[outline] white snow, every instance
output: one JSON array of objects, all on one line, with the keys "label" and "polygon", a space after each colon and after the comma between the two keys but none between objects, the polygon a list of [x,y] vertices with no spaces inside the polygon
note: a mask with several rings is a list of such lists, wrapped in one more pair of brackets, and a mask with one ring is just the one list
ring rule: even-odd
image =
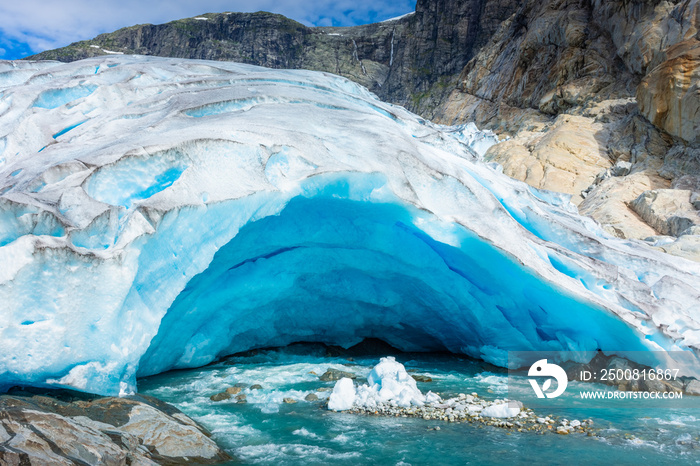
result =
[{"label": "white snow", "polygon": [[396,21],[403,18],[407,17],[415,13],[416,12],[411,12],[395,17],[382,21],[383,22],[387,22]]},{"label": "white snow", "polygon": [[[536,190],[502,175],[478,159],[496,138],[472,125],[445,127],[428,122],[399,107],[379,101],[368,90],[343,78],[322,72],[271,70],[237,63],[116,55],[71,62],[0,62],[0,386],[55,383],[106,395],[135,390],[137,376],[202,365],[231,352],[313,339],[348,346],[375,335],[404,350],[448,349],[505,366],[509,350],[688,350],[700,346],[700,264],[663,254],[643,244],[609,237],[592,220],[578,216],[564,196]],[[419,398],[409,389],[396,401],[405,404]]]}]

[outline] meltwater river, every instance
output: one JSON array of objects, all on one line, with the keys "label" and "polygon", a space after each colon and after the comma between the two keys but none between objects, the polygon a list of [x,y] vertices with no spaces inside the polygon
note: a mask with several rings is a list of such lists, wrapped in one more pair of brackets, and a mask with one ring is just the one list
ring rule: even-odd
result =
[{"label": "meltwater river", "polygon": [[[303,465],[312,464],[452,465],[473,464],[700,464],[700,413],[691,399],[682,409],[645,409],[641,408],[595,409],[578,404],[575,408],[535,409],[538,414],[571,419],[593,419],[596,435],[576,434],[565,435],[533,433],[469,423],[452,423],[414,418],[370,416],[328,411],[324,405],[329,393],[335,382],[320,382],[319,375],[332,368],[356,373],[361,381],[384,354],[351,358],[329,354],[324,346],[296,345],[288,348],[255,351],[198,369],[170,372],[139,380],[139,390],[173,404],[210,430],[214,439],[237,460],[236,464]],[[504,398],[507,394],[507,374],[482,363],[453,355],[404,353],[395,356],[411,373],[429,376],[433,381],[417,383],[420,390],[438,392],[444,397],[475,392],[485,399]],[[214,403],[209,396],[236,384],[245,385],[242,390],[247,402],[238,404],[234,398]],[[319,401],[304,400],[309,393],[317,394]],[[285,398],[293,398],[297,403],[284,403]],[[567,406],[567,398],[562,398],[560,405]],[[262,389],[250,389],[257,383]]]}]

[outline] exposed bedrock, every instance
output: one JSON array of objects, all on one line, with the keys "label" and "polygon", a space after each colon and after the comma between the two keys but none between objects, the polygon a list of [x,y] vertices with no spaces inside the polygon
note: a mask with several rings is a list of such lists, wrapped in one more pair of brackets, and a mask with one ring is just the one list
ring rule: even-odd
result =
[{"label": "exposed bedrock", "polygon": [[48,391],[14,389],[8,394],[0,395],[0,463],[8,465],[82,464],[111,466],[173,464],[218,464],[232,459],[218,447],[205,429],[174,407],[152,397],[136,395],[127,398],[93,397],[71,391]]},{"label": "exposed bedrock", "polygon": [[700,40],[694,37],[679,43],[666,50],[665,55],[666,60],[653,69],[643,80],[637,90],[637,99],[639,103],[641,113],[655,125],[672,135],[691,143],[697,142],[700,135],[700,89],[698,85],[700,81]]}]

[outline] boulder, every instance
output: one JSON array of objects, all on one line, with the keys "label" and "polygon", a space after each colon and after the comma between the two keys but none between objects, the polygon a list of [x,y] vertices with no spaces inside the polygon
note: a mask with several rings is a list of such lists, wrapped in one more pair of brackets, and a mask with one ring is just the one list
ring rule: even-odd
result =
[{"label": "boulder", "polygon": [[223,401],[231,398],[230,394],[226,392],[221,392],[210,396],[210,399],[215,402]]},{"label": "boulder", "polygon": [[68,464],[113,465],[142,464],[142,465],[195,463],[200,464],[218,464],[232,459],[210,439],[207,431],[174,407],[154,398],[141,395],[122,398],[98,397],[65,390],[55,391],[45,394],[38,390],[25,391],[15,390],[0,397],[0,464]]},{"label": "boulder", "polygon": [[664,235],[679,236],[691,227],[700,224],[700,217],[690,201],[691,191],[672,189],[647,190],[638,196],[630,205],[644,221],[657,231]]},{"label": "boulder", "polygon": [[355,379],[357,377],[355,374],[331,368],[329,369],[323,374],[319,377],[321,381],[327,382],[328,381],[336,381],[345,378]]}]

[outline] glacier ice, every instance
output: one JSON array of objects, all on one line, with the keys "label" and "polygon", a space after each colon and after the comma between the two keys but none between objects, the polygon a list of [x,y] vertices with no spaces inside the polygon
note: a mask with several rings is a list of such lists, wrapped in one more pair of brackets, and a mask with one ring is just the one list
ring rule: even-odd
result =
[{"label": "glacier ice", "polygon": [[406,408],[413,406],[424,406],[426,398],[417,387],[416,381],[409,375],[402,364],[397,362],[394,357],[389,356],[380,359],[379,363],[373,368],[367,378],[367,384],[359,385],[356,389],[351,378],[341,378],[335,385],[328,402],[328,409],[336,411],[348,410],[354,406],[360,406],[368,408],[374,408],[381,404],[389,403],[395,406]]},{"label": "glacier ice", "polygon": [[355,401],[356,391],[352,379],[345,377],[337,381],[329,398],[328,403],[328,409],[335,411],[343,411],[351,409]]},{"label": "glacier ice", "polygon": [[511,418],[520,414],[522,403],[505,399],[497,399],[493,401],[480,400],[471,395],[460,394],[459,396],[443,400],[439,395],[430,391],[424,395],[418,388],[415,379],[408,374],[403,364],[396,361],[394,357],[382,357],[379,362],[368,375],[366,384],[361,384],[356,387],[351,378],[342,378],[336,382],[328,401],[328,409],[334,411],[345,411],[354,408],[371,412],[391,406],[403,408],[420,407],[427,405],[432,408],[443,408],[448,407],[457,411],[478,413],[483,417],[504,418]]},{"label": "glacier ice", "polygon": [[506,366],[508,350],[684,350],[696,353],[700,343],[700,264],[665,255],[639,242],[609,238],[594,221],[578,216],[565,197],[536,190],[508,178],[479,160],[494,138],[470,125],[443,128],[375,98],[369,91],[345,79],[325,73],[273,70],[233,63],[113,55],[64,64],[53,62],[0,62],[0,388],[16,384],[65,386],[102,394],[134,392],[137,376],[206,364],[226,353],[299,341],[317,341],[348,346],[374,336],[405,350],[450,350]]}]

